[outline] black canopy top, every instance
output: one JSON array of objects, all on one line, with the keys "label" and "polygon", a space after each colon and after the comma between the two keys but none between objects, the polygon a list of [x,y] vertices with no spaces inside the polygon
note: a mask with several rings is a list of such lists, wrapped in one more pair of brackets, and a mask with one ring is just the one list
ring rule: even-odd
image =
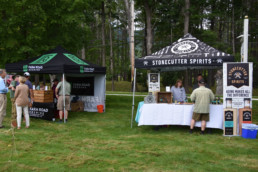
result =
[{"label": "black canopy top", "polygon": [[217,68],[222,66],[223,62],[233,62],[234,58],[232,55],[222,52],[210,46],[194,37],[188,33],[182,38],[175,42],[171,45],[164,48],[150,55],[141,58],[135,59],[135,67],[138,68],[158,70],[165,71],[180,70],[184,70],[188,68],[192,69],[205,68],[207,69],[212,68]]},{"label": "black canopy top", "polygon": [[60,46],[59,46],[54,49],[49,51],[42,55],[37,57],[22,61],[16,63],[6,64],[6,68],[7,72],[15,72],[19,73],[20,72],[41,73],[57,74],[59,73],[84,74],[82,73],[99,74],[105,74],[106,72],[106,68],[91,63],[85,60],[83,60],[77,57],[66,50]]}]

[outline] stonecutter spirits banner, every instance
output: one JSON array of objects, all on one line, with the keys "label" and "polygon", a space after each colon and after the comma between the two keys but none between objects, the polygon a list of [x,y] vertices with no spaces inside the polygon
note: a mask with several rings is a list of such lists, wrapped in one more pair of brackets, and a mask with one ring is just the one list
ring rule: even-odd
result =
[{"label": "stonecutter spirits banner", "polygon": [[[223,97],[224,101],[223,102],[224,108],[238,108],[236,109],[247,107],[252,108],[252,90],[253,84],[252,86],[253,80],[253,63],[224,63],[223,66]],[[232,100],[232,107],[227,107],[227,102],[228,100]]]}]

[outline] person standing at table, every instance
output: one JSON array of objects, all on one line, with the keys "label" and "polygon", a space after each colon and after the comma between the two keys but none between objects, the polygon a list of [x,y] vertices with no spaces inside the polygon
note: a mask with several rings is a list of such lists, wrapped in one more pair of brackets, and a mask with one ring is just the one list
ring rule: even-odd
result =
[{"label": "person standing at table", "polygon": [[10,91],[10,97],[12,104],[12,111],[11,109],[12,117],[12,126],[15,127],[16,127],[17,124],[16,123],[17,114],[16,110],[16,106],[14,98],[15,92],[16,87],[19,85],[19,75],[14,75],[13,77],[13,81],[11,83],[9,87]]},{"label": "person standing at table", "polygon": [[[199,88],[199,82],[202,78],[203,80],[203,78],[202,74],[198,74],[197,78],[197,82],[198,83],[194,84],[193,89],[194,90],[197,88]],[[208,84],[205,83],[205,87],[208,88],[209,88]]]},{"label": "person standing at table", "polygon": [[16,106],[17,114],[17,129],[19,129],[21,128],[21,124],[22,112],[23,111],[26,123],[26,128],[29,128],[30,124],[29,111],[28,113],[29,97],[29,87],[25,84],[26,80],[26,78],[24,77],[19,77],[19,81],[20,83],[17,87],[16,89],[14,98]]},{"label": "person standing at table", "polygon": [[201,134],[204,134],[206,126],[206,122],[209,121],[209,108],[210,102],[214,100],[214,98],[215,98],[213,93],[210,89],[205,87],[205,83],[203,79],[199,80],[199,88],[195,89],[192,93],[190,97],[194,103],[195,101],[193,114],[190,127],[190,134],[192,134],[195,124],[196,121],[201,121]]},{"label": "person standing at table", "polygon": [[3,121],[5,116],[6,116],[6,109],[7,103],[7,99],[6,95],[8,91],[8,88],[6,87],[4,79],[5,79],[6,75],[6,71],[4,69],[0,69],[0,128],[4,128],[4,126],[2,124]]},{"label": "person standing at table", "polygon": [[25,72],[24,75],[25,79],[26,77],[26,82],[25,83],[29,88],[29,96],[30,106],[32,106],[34,99],[33,88],[32,84],[29,79],[30,79],[30,73],[29,72]]},{"label": "person standing at table", "polygon": [[[64,116],[65,122],[67,122],[68,116],[68,110],[70,106],[70,99],[71,87],[70,83],[65,80],[67,79],[64,79],[64,87],[63,84],[63,77],[61,81],[62,82],[59,82],[56,88],[55,94],[56,92],[56,97],[58,98],[57,109],[59,110],[59,114],[60,122],[59,120],[60,124],[62,122],[63,114],[64,112]],[[64,99],[65,101],[65,113],[64,110]],[[63,96],[65,93],[65,97]],[[64,88],[65,86],[65,90]]]},{"label": "person standing at table", "polygon": [[185,90],[182,84],[182,80],[179,79],[175,82],[177,83],[173,86],[172,85],[171,91],[173,95],[173,102],[179,102],[183,103],[186,99],[187,98],[186,95]]},{"label": "person standing at table", "polygon": [[59,114],[58,115],[57,104],[57,99],[56,94],[57,96],[56,92],[56,88],[58,84],[59,80],[57,79],[55,79],[52,81],[53,83],[52,89],[53,93],[54,105],[54,114],[56,118]]}]

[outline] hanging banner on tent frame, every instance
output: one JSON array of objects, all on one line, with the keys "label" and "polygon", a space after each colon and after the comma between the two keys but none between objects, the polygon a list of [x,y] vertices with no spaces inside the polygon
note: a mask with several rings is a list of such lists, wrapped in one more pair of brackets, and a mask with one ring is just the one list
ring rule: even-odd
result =
[{"label": "hanging banner on tent frame", "polygon": [[71,83],[71,95],[75,95],[88,96],[94,96],[94,77],[69,77],[68,76],[67,81]]},{"label": "hanging banner on tent frame", "polygon": [[149,92],[155,92],[160,91],[160,73],[149,73],[148,76],[148,86]]}]

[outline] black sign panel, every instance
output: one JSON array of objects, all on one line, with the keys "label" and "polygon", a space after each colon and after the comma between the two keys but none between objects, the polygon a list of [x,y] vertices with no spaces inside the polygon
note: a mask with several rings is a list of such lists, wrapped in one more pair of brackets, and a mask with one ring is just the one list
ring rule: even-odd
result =
[{"label": "black sign panel", "polygon": [[227,82],[227,86],[233,86],[237,88],[239,88],[243,86],[249,86],[249,64],[247,63],[236,63],[230,64],[231,63],[227,64],[227,77],[228,75]]},{"label": "black sign panel", "polygon": [[150,82],[154,83],[158,82],[158,74],[150,74]]},{"label": "black sign panel", "polygon": [[251,111],[243,111],[243,121],[247,121],[245,122],[250,121],[248,122],[252,121],[252,116]]},{"label": "black sign panel", "polygon": [[79,95],[90,96],[94,96],[94,77],[71,77],[66,79],[71,83],[71,94],[74,95]]},{"label": "black sign panel", "polygon": [[54,116],[54,103],[43,103],[33,102],[33,106],[29,108],[29,116],[35,118],[39,118],[47,120],[52,120]]},{"label": "black sign panel", "polygon": [[233,111],[225,111],[225,125],[224,123],[225,127],[225,135],[233,135],[233,126],[234,128],[233,123]]}]

